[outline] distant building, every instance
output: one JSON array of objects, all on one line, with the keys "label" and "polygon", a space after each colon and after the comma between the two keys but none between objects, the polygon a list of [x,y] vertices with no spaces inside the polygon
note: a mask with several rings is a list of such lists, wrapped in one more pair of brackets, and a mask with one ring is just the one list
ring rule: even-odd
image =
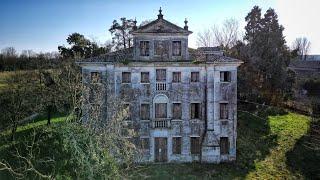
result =
[{"label": "distant building", "polygon": [[[107,120],[111,116],[108,110],[108,98],[113,95],[122,98],[129,108],[130,115],[126,122],[138,132],[139,136],[135,137],[143,153],[142,162],[189,162],[201,160],[210,163],[218,163],[224,161],[231,161],[236,159],[237,117],[237,68],[243,61],[224,56],[223,51],[216,47],[206,47],[195,49],[188,48],[188,36],[192,33],[188,28],[186,19],[184,29],[164,19],[160,8],[157,19],[140,27],[135,27],[132,32],[133,38],[133,47],[110,53],[100,56],[81,60],[78,63],[82,68],[84,86],[90,86],[94,83],[106,83],[109,87],[103,97],[106,104],[102,118]],[[92,100],[84,103],[83,110],[90,118],[90,111],[86,108],[88,103],[96,103]],[[84,92],[84,96],[91,96],[90,92]]]}]

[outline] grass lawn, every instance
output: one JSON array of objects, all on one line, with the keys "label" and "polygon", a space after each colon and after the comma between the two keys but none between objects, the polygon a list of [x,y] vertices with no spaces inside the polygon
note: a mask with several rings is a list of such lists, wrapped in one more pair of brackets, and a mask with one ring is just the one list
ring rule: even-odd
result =
[{"label": "grass lawn", "polygon": [[[183,164],[162,164],[140,165],[127,172],[129,179],[299,179],[320,177],[313,174],[319,173],[318,168],[311,175],[305,172],[298,166],[300,162],[289,163],[299,155],[302,159],[307,156],[307,152],[298,141],[301,141],[308,132],[310,122],[309,117],[293,113],[284,113],[280,115],[273,115],[269,114],[259,115],[262,119],[246,112],[238,112],[238,119],[237,162],[212,165],[214,164],[201,164],[197,163]],[[39,121],[18,128],[18,136],[17,141],[22,141],[35,127],[39,128],[47,122],[45,120]],[[0,159],[5,158],[8,146],[8,141],[3,141],[8,135],[3,134],[0,138]],[[55,117],[52,122],[61,122],[66,118],[60,117]],[[0,171],[0,179],[7,178],[9,175]]]},{"label": "grass lawn", "polygon": [[[203,165],[197,163],[185,164],[161,164],[140,166],[132,170],[130,178],[135,179],[299,179],[308,178],[302,172],[294,171],[295,167],[291,167],[287,162],[287,154],[292,150],[299,139],[308,132],[310,120],[307,116],[291,113],[280,115],[270,115],[262,119],[245,112],[239,112],[238,123],[237,161],[233,163],[212,165],[209,164]],[[304,156],[302,151],[297,154]]]}]

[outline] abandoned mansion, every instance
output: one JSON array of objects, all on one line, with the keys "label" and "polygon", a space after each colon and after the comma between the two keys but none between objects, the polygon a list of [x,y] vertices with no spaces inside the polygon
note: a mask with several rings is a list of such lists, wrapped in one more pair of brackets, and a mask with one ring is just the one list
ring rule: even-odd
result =
[{"label": "abandoned mansion", "polygon": [[[140,162],[187,162],[198,161],[213,163],[232,161],[236,159],[237,117],[237,68],[243,61],[225,56],[223,51],[216,47],[200,47],[196,49],[188,48],[188,37],[191,33],[185,19],[183,28],[176,25],[164,19],[160,8],[157,19],[141,26],[137,26],[135,21],[131,32],[133,45],[134,46],[95,57],[80,60],[76,62],[82,67],[83,82],[85,86],[100,86],[104,104],[99,117],[107,121],[113,116],[114,111],[109,110],[114,107],[111,98],[118,97],[128,110],[128,115],[123,126],[134,129],[135,133],[134,139],[141,151]],[[90,118],[95,111],[89,110],[89,105],[97,102],[89,89],[83,93],[87,98],[83,105],[83,112],[87,112],[84,118]],[[128,138],[132,138],[128,133]]]}]

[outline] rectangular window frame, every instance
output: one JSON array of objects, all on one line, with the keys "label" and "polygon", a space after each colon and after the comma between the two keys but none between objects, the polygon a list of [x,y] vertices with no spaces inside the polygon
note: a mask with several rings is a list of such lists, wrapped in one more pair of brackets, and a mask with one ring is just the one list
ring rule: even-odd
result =
[{"label": "rectangular window frame", "polygon": [[166,81],[167,77],[166,79],[167,70],[165,69],[156,69],[156,81],[159,82],[166,82]]},{"label": "rectangular window frame", "polygon": [[219,116],[220,120],[228,120],[229,118],[229,104],[227,103],[219,103],[219,107],[220,111],[219,112]]},{"label": "rectangular window frame", "polygon": [[[130,84],[131,82],[131,72],[125,71],[126,72],[122,72],[121,75],[121,83],[124,84]],[[126,74],[127,75],[130,77],[128,77],[124,78]]]},{"label": "rectangular window frame", "polygon": [[[140,120],[150,120],[150,104],[148,103],[141,103],[140,106]],[[144,115],[143,112],[143,106],[148,106],[146,108],[146,112],[144,112],[148,114],[146,115]]]},{"label": "rectangular window frame", "polygon": [[194,71],[196,72],[191,72],[190,77],[190,82],[193,83],[199,83],[200,81],[200,72],[198,72]]},{"label": "rectangular window frame", "polygon": [[[182,52],[182,42],[178,40],[176,41],[172,41],[172,56],[181,56]],[[177,47],[178,50],[176,50]]]},{"label": "rectangular window frame", "polygon": [[199,155],[200,153],[200,137],[190,137],[190,153],[193,155]]},{"label": "rectangular window frame", "polygon": [[181,83],[181,72],[172,72],[172,83]]},{"label": "rectangular window frame", "polygon": [[178,155],[182,153],[182,137],[172,137],[172,153],[176,155]]},{"label": "rectangular window frame", "polygon": [[[160,119],[164,119],[168,117],[167,104],[168,103],[156,103],[154,104],[155,108],[154,106],[155,110],[155,114],[154,114],[155,116],[153,117]],[[159,114],[158,110],[159,112],[158,108],[160,108],[160,106],[165,106],[165,108],[163,108],[165,112],[164,112],[160,114]],[[166,114],[163,116],[161,115]]]},{"label": "rectangular window frame", "polygon": [[227,137],[220,137],[220,155],[229,155],[230,145],[229,138]]},{"label": "rectangular window frame", "polygon": [[[182,104],[180,103],[173,103],[172,106],[172,118],[174,119],[178,119],[176,120],[182,119]],[[178,112],[174,112],[177,110],[174,108],[178,108]],[[175,106],[180,106],[178,107]]]},{"label": "rectangular window frame", "polygon": [[[149,84],[150,82],[150,73],[148,72],[141,72],[140,75],[140,82],[143,84]],[[143,77],[146,76],[147,76],[147,78]]]},{"label": "rectangular window frame", "polygon": [[96,71],[92,71],[91,73],[90,71],[90,82],[94,84],[97,83],[101,83],[102,79],[102,77],[101,72]]},{"label": "rectangular window frame", "polygon": [[190,103],[190,119],[200,119],[202,118],[202,114],[201,112],[202,108],[201,107],[201,103],[199,102],[193,102],[195,103]]},{"label": "rectangular window frame", "polygon": [[231,71],[220,71],[220,82],[227,83],[231,82]]},{"label": "rectangular window frame", "polygon": [[[140,56],[146,57],[150,56],[150,42],[148,41],[140,41],[139,48],[140,52]],[[145,49],[143,49],[144,47],[142,46],[145,46]]]},{"label": "rectangular window frame", "polygon": [[146,151],[150,150],[150,138],[140,138],[140,140],[139,144],[140,148],[142,151]]}]

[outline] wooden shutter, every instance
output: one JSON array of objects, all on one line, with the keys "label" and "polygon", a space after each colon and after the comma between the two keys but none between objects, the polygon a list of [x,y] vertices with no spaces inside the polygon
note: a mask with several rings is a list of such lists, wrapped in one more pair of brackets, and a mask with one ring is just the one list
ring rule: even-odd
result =
[{"label": "wooden shutter", "polygon": [[141,120],[149,120],[150,118],[150,111],[149,104],[141,104],[141,109],[140,114],[141,112],[140,116]]},{"label": "wooden shutter", "polygon": [[129,72],[122,72],[122,83],[131,83],[131,73]]},{"label": "wooden shutter", "polygon": [[181,82],[181,72],[173,72],[173,75],[172,82],[177,82],[175,83],[180,82]]},{"label": "wooden shutter", "polygon": [[172,150],[173,154],[181,154],[181,137],[173,137],[173,144],[172,148],[174,148]]},{"label": "wooden shutter", "polygon": [[149,79],[149,72],[141,72],[141,83],[149,83],[150,82]]},{"label": "wooden shutter", "polygon": [[181,41],[173,41],[173,56],[181,56]]},{"label": "wooden shutter", "polygon": [[149,56],[149,41],[140,41],[140,56]]},{"label": "wooden shutter", "polygon": [[200,103],[191,103],[191,110],[190,108],[191,112],[191,119],[200,119],[201,117],[201,108]]},{"label": "wooden shutter", "polygon": [[220,154],[222,155],[229,154],[229,142],[228,137],[221,137],[220,140]]},{"label": "wooden shutter", "polygon": [[173,103],[173,119],[181,119],[182,114],[181,103]]},{"label": "wooden shutter", "polygon": [[167,104],[165,103],[156,103],[155,106],[155,117],[158,118],[167,118]]},{"label": "wooden shutter", "polygon": [[199,154],[200,152],[200,137],[191,137],[191,154]]}]

